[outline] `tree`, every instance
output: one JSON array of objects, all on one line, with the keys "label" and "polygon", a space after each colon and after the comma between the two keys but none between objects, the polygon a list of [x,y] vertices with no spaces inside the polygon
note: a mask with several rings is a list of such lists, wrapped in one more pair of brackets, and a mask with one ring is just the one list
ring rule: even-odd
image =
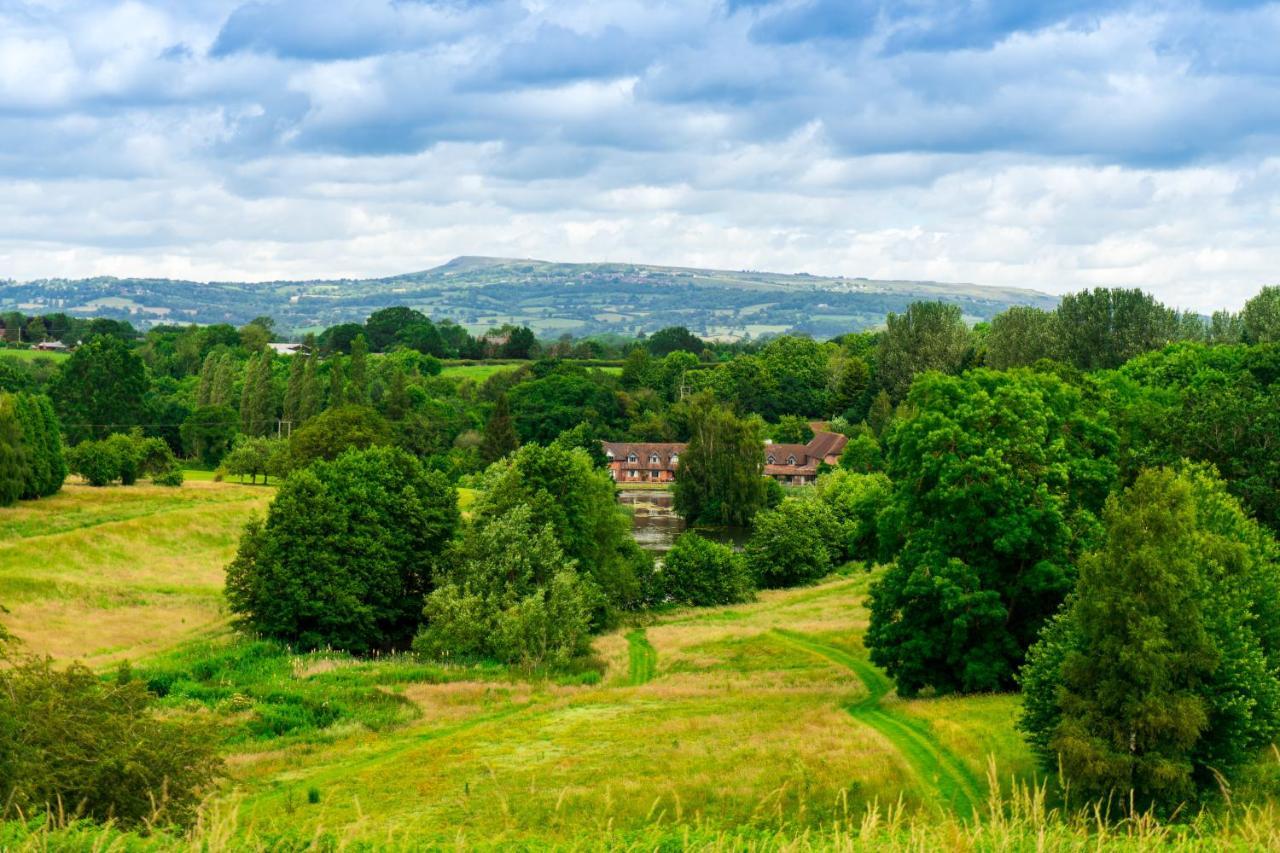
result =
[{"label": "tree", "polygon": [[213,382],[208,402],[210,406],[232,407],[234,400],[234,381],[236,369],[236,362],[231,353],[224,351],[219,359],[217,367],[213,375]]},{"label": "tree", "polygon": [[283,476],[288,466],[288,444],[285,440],[262,437],[242,439],[223,460],[222,465],[227,474],[240,477],[242,482],[245,475],[250,476],[251,483],[256,484],[258,476],[262,476],[264,485],[268,483],[271,475]]},{"label": "tree", "polygon": [[1105,543],[1081,559],[1079,585],[1061,615],[1046,627],[1021,676],[1027,702],[1021,725],[1046,770],[1061,771],[1074,790],[1093,800],[1115,798],[1144,809],[1154,805],[1166,812],[1227,782],[1280,732],[1280,683],[1277,679],[1277,589],[1280,585],[1280,564],[1275,541],[1246,516],[1207,467],[1143,471],[1132,487],[1107,502]]},{"label": "tree", "polygon": [[313,346],[307,357],[303,376],[297,416],[297,420],[292,424],[292,428],[297,428],[319,414],[323,408],[322,391],[319,383],[318,368],[318,350]]},{"label": "tree", "polygon": [[403,306],[394,306],[378,310],[370,315],[364,326],[364,333],[369,347],[376,352],[385,352],[396,342],[403,331],[417,325],[424,325],[431,322],[422,312]]},{"label": "tree", "polygon": [[197,388],[196,401],[197,406],[208,406],[213,392],[214,379],[220,359],[220,355],[211,351],[204,358]]},{"label": "tree", "polygon": [[1013,306],[993,317],[986,339],[986,365],[995,369],[1004,369],[1029,366],[1043,358],[1052,358],[1056,352],[1054,315],[1041,309],[1028,306]]},{"label": "tree", "polygon": [[1246,303],[1240,317],[1240,322],[1242,329],[1242,339],[1247,343],[1280,343],[1280,286],[1270,286],[1264,288]]},{"label": "tree", "polygon": [[648,351],[656,357],[661,358],[673,352],[682,351],[697,355],[704,349],[705,343],[683,326],[673,326],[664,328],[655,332],[646,340],[645,345]]},{"label": "tree", "polygon": [[254,371],[249,402],[250,429],[246,430],[248,434],[256,436],[267,436],[275,430],[277,409],[273,364],[275,355],[269,350],[265,350],[257,359]]},{"label": "tree", "polygon": [[368,353],[368,346],[363,335],[359,335],[352,341],[347,383],[344,394],[344,402],[349,405],[368,406],[370,401],[370,394],[367,361]]},{"label": "tree", "polygon": [[628,354],[624,361],[620,379],[621,388],[631,391],[646,388],[656,389],[659,385],[656,364],[648,349],[641,347],[635,347]]},{"label": "tree", "polygon": [[677,512],[691,524],[731,525],[746,526],[764,505],[766,496],[763,469],[764,456],[758,422],[738,418],[707,395],[691,400],[690,417],[691,437],[685,452],[680,455],[674,490],[674,505]]},{"label": "tree", "polygon": [[290,366],[287,384],[282,407],[282,420],[291,425],[299,425],[302,419],[301,415],[305,372],[309,359],[303,355],[295,353],[290,359]]},{"label": "tree", "polygon": [[433,570],[453,538],[459,522],[456,493],[441,474],[425,471],[417,460],[396,448],[376,448],[345,453],[333,462],[318,462],[293,474],[281,485],[264,522],[254,521],[246,528],[236,557],[227,571],[227,600],[241,625],[304,649],[331,647],[358,653],[407,647],[418,626],[423,597],[429,592]]},{"label": "tree", "polygon": [[759,586],[767,588],[787,587],[816,581],[830,572],[833,566],[830,545],[838,539],[835,519],[826,505],[816,500],[794,500],[785,500],[776,508],[759,513],[755,518],[751,535],[744,549],[745,559]]},{"label": "tree", "polygon": [[883,388],[894,401],[905,398],[915,376],[929,370],[947,373],[958,372],[969,344],[969,337],[959,306],[936,302],[915,302],[909,306],[904,314],[888,313],[886,320],[887,328],[880,340],[877,356],[877,376]]},{"label": "tree", "polygon": [[81,346],[63,363],[51,388],[51,394],[61,422],[69,440],[74,443],[87,438],[104,436],[114,431],[126,430],[142,422],[149,382],[144,364],[123,340],[113,336],[98,336]]},{"label": "tree", "polygon": [[14,411],[21,426],[22,441],[27,457],[25,480],[21,498],[29,500],[52,495],[60,490],[67,473],[59,426],[48,397],[20,394],[13,397]]},{"label": "tree", "polygon": [[775,442],[787,444],[807,444],[813,437],[814,433],[808,422],[804,417],[796,415],[785,415],[780,417],[778,423],[771,429],[772,437]]},{"label": "tree", "polygon": [[30,463],[27,449],[24,442],[22,425],[19,419],[14,398],[9,395],[0,395],[0,506],[8,506],[18,501],[26,487],[27,475]]},{"label": "tree", "polygon": [[876,560],[880,550],[878,535],[879,517],[892,500],[893,486],[888,477],[882,473],[857,473],[841,469],[821,475],[817,480],[814,497],[828,507],[837,527],[837,547],[832,557],[838,560],[857,560],[870,563]]},{"label": "tree", "polygon": [[881,446],[874,436],[868,432],[864,432],[850,439],[840,456],[839,463],[840,468],[853,472],[865,474],[883,469],[883,458]]},{"label": "tree", "polygon": [[530,328],[526,326],[509,328],[507,341],[502,345],[501,354],[502,358],[519,359],[526,359],[531,358],[537,345],[536,337]]},{"label": "tree", "polygon": [[326,408],[331,409],[340,407],[345,404],[345,384],[343,376],[343,364],[340,356],[335,355],[328,358],[329,376],[329,386],[326,403]]},{"label": "tree", "polygon": [[864,359],[856,355],[847,354],[836,358],[833,363],[829,385],[829,396],[828,411],[844,416],[854,423],[865,419],[870,402],[871,378],[870,367]]},{"label": "tree", "polygon": [[887,430],[895,416],[895,412],[892,401],[886,391],[881,389],[873,399],[868,412],[867,423],[875,437],[884,438]]},{"label": "tree", "polygon": [[383,417],[370,408],[358,406],[343,406],[327,410],[292,433],[289,440],[290,467],[303,467],[317,460],[334,460],[348,450],[391,444],[392,432]]},{"label": "tree", "polygon": [[[762,351],[760,357],[766,372],[771,376],[774,399],[771,408],[779,415],[786,414],[808,416],[823,416],[829,412],[828,391],[829,380],[828,365],[834,347],[817,343],[809,338],[790,336],[782,336],[770,341]],[[765,412],[756,412],[766,417]]]},{"label": "tree", "polygon": [[618,425],[622,420],[622,411],[617,394],[599,374],[589,374],[580,368],[556,369],[544,377],[516,385],[508,394],[514,425],[521,441],[547,443],[554,441],[557,436],[584,421],[604,426]]},{"label": "tree", "polygon": [[256,323],[250,323],[240,328],[239,333],[241,346],[247,351],[254,353],[264,352],[271,338],[271,331]]},{"label": "tree", "polygon": [[907,400],[912,414],[888,432],[888,474],[894,485],[893,503],[884,511],[895,524],[903,544],[896,560],[871,588],[871,619],[866,641],[874,662],[892,675],[901,694],[909,696],[930,685],[940,692],[1007,690],[1027,648],[1074,583],[1074,559],[1096,533],[1096,515],[1116,478],[1116,434],[1086,409],[1079,391],[1054,377],[1021,369],[1007,372],[976,370],[957,378],[928,373],[917,379]]},{"label": "tree", "polygon": [[325,329],[318,338],[318,343],[323,352],[328,355],[346,354],[351,351],[351,346],[356,337],[363,336],[364,328],[361,324],[351,323],[344,323]]},{"label": "tree", "polygon": [[247,361],[244,370],[239,410],[241,422],[240,427],[242,432],[248,435],[256,435],[254,400],[257,393],[257,384],[262,377],[257,368],[260,360],[265,354],[253,354]]},{"label": "tree", "polygon": [[545,447],[529,443],[488,468],[481,483],[483,493],[470,510],[475,520],[500,517],[521,504],[528,507],[535,530],[549,524],[567,558],[573,561],[604,595],[592,614],[594,628],[614,622],[617,612],[640,606],[653,562],[647,553],[640,550],[631,535],[630,519],[616,500],[615,486],[607,471],[596,467],[585,451],[554,445]]},{"label": "tree", "polygon": [[1063,360],[1082,370],[1116,369],[1131,358],[1145,352],[1158,349],[1177,339],[1177,314],[1139,289],[1097,288],[1064,296],[1055,313],[1054,336]]},{"label": "tree", "polygon": [[197,458],[204,464],[210,467],[216,466],[230,447],[238,432],[238,417],[232,409],[226,406],[203,406],[193,411],[182,424],[181,431],[183,445],[187,453]]},{"label": "tree", "polygon": [[519,447],[519,440],[516,434],[506,395],[502,394],[498,398],[485,425],[483,442],[480,447],[481,460],[489,464],[509,454]]},{"label": "tree", "polygon": [[575,570],[574,562],[566,557],[549,522],[538,528],[528,505],[517,505],[499,516],[483,516],[468,528],[439,585],[427,598],[423,612],[425,625],[414,641],[415,650],[430,657],[452,660],[493,660],[530,667],[547,665],[563,667],[588,652],[592,604],[599,598],[598,590]]},{"label": "tree", "polygon": [[708,540],[694,531],[685,531],[675,542],[663,559],[662,570],[657,574],[663,598],[674,603],[696,606],[713,606],[739,603],[751,600],[754,596],[754,581],[743,557],[731,547]]}]

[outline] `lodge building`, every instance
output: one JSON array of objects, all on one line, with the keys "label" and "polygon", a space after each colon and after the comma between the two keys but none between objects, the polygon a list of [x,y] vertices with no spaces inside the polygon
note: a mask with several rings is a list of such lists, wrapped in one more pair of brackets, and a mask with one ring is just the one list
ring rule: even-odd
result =
[{"label": "lodge building", "polygon": [[[780,444],[766,443],[763,448],[765,474],[784,484],[812,484],[816,479],[820,464],[835,465],[848,440],[844,435],[827,431],[823,423],[810,424],[815,436],[806,444]],[[674,479],[680,455],[688,446],[684,443],[620,442],[602,442],[612,476],[616,483],[671,483]]]}]

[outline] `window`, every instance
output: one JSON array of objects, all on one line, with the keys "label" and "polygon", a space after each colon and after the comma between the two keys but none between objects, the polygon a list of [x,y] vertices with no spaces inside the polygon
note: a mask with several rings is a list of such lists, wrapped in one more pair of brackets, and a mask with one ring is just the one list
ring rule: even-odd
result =
[{"label": "window", "polygon": [[670,458],[670,463],[673,467],[677,464],[679,459],[678,454],[673,453]]},{"label": "window", "polygon": [[775,464],[775,457],[771,454],[767,456],[767,463],[770,464]]},{"label": "window", "polygon": [[627,461],[631,463],[636,463],[638,460],[638,456],[633,452],[627,456]]},{"label": "window", "polygon": [[796,463],[796,458],[793,454],[787,458],[787,464],[794,466]]},{"label": "window", "polygon": [[605,453],[606,457],[610,460],[614,460],[614,452],[610,449],[606,449]]},{"label": "window", "polygon": [[655,465],[659,464],[660,460],[659,456],[656,452],[652,452],[649,457],[649,461],[650,465]]}]

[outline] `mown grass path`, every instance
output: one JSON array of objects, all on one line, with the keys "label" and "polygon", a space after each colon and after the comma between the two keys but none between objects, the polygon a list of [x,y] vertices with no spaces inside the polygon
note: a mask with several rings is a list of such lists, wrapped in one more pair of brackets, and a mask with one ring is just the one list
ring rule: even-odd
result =
[{"label": "mown grass path", "polygon": [[916,775],[926,784],[934,788],[940,797],[961,817],[971,817],[983,799],[982,786],[964,765],[934,738],[924,725],[881,707],[879,702],[893,689],[890,679],[871,663],[841,648],[796,632],[775,629],[774,634],[794,646],[850,670],[863,682],[868,694],[845,708],[851,716],[876,730],[895,746]]},{"label": "mown grass path", "polygon": [[653,679],[656,674],[657,664],[657,654],[655,649],[648,640],[644,629],[636,629],[627,634],[627,639],[629,647],[630,683],[634,686],[642,685]]}]

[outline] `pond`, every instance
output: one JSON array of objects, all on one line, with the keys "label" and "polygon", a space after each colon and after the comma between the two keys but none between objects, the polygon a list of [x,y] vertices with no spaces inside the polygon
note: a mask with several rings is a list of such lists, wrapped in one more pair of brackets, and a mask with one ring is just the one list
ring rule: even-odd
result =
[{"label": "pond", "polygon": [[[671,549],[675,540],[686,528],[685,522],[675,511],[673,493],[667,490],[618,489],[618,502],[631,509],[633,521],[633,538],[643,548],[660,555]],[[749,531],[735,528],[699,528],[699,534],[709,539],[731,545],[739,549],[744,544]]]}]

